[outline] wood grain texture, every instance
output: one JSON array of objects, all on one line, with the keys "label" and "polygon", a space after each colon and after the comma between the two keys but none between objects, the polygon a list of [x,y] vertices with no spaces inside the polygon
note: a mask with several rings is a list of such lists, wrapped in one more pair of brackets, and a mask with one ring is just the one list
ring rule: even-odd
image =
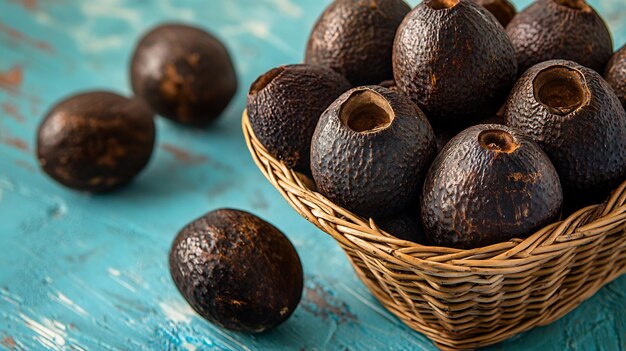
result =
[{"label": "wood grain texture", "polygon": [[[301,61],[309,29],[328,1],[267,0],[146,2],[128,0],[86,1],[70,0],[42,1],[0,0],[0,211],[0,350],[355,350],[436,350],[425,337],[408,329],[377,303],[356,277],[341,250],[332,239],[301,218],[262,177],[249,157],[240,130],[240,116],[245,104],[245,89],[259,74],[277,65]],[[234,58],[242,87],[219,122],[204,132],[181,128],[159,118],[157,122],[159,145],[149,166],[132,185],[116,193],[98,196],[76,193],[59,187],[39,171],[33,152],[35,129],[49,105],[61,98],[80,89],[103,88],[129,93],[126,67],[135,41],[143,31],[163,20],[180,20],[200,25],[224,39]],[[171,281],[167,267],[167,252],[175,234],[184,224],[211,209],[233,207],[251,211],[273,223],[290,237],[302,258],[305,275],[305,290],[302,302],[290,320],[273,332],[252,336],[221,330],[199,318],[186,304]],[[626,350],[626,276],[612,283],[563,319],[490,348],[494,350]],[[626,42],[626,4],[621,0],[589,1],[607,19],[617,48]],[[528,0],[515,3],[520,9]]]}]

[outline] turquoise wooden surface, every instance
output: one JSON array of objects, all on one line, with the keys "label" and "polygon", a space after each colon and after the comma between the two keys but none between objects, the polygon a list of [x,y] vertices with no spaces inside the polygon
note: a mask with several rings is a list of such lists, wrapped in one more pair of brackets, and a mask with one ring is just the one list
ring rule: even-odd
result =
[{"label": "turquoise wooden surface", "polygon": [[[406,327],[377,303],[356,277],[344,255],[332,239],[298,216],[260,174],[248,154],[240,130],[240,118],[248,85],[259,74],[276,65],[301,61],[308,31],[328,1],[283,0],[202,0],[168,1],[128,0],[74,1],[70,0],[0,0],[0,349],[27,350],[436,350],[429,340]],[[151,163],[132,185],[116,193],[96,197],[73,192],[56,185],[38,170],[33,152],[35,128],[48,107],[59,98],[81,89],[105,88],[129,93],[126,67],[133,45],[141,32],[163,20],[177,20],[198,24],[223,38],[234,57],[240,80],[240,91],[220,121],[204,132],[182,128],[158,119],[158,144]],[[168,275],[167,254],[172,238],[181,226],[208,210],[229,206],[251,211],[274,223],[290,237],[300,253],[306,277],[306,288],[300,305],[290,320],[272,332],[253,336],[220,330],[195,315],[176,290]],[[497,350],[626,350],[626,276],[612,283],[572,313],[550,326],[539,328],[491,348]],[[626,42],[626,4],[623,0],[591,1],[606,18],[614,34],[616,47]],[[518,8],[529,1],[518,1]]]}]

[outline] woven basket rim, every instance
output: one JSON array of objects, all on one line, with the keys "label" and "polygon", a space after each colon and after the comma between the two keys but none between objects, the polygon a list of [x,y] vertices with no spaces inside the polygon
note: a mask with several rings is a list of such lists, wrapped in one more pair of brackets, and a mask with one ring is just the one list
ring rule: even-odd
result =
[{"label": "woven basket rim", "polygon": [[[255,162],[263,174],[301,215],[337,240],[340,244],[361,250],[376,257],[392,261],[396,260],[400,266],[408,263],[420,266],[427,263],[430,268],[439,268],[447,273],[456,272],[460,274],[477,273],[492,274],[494,269],[499,269],[501,274],[509,272],[514,273],[516,265],[521,270],[520,265],[544,262],[562,254],[573,247],[586,244],[596,236],[607,232],[607,226],[614,224],[616,232],[622,228],[626,215],[626,181],[623,182],[604,204],[591,205],[577,211],[560,221],[550,224],[524,239],[517,239],[473,249],[459,249],[424,245],[400,239],[378,228],[373,219],[366,219],[352,213],[335,204],[319,193],[308,189],[300,178],[298,174],[270,155],[254,134],[245,109],[242,115],[242,128],[246,143]],[[310,211],[294,201],[293,194],[305,198],[314,209]],[[321,224],[320,220],[324,222],[332,222],[342,233]],[[279,169],[282,177],[278,177],[272,169]]]}]

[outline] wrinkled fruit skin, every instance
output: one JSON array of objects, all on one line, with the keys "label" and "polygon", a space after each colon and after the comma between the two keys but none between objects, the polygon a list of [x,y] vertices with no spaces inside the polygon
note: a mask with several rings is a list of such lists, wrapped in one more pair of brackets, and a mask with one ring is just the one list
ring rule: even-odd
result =
[{"label": "wrinkled fruit skin", "polygon": [[[524,238],[559,218],[563,200],[562,192],[557,173],[547,156],[533,140],[506,126],[492,124],[473,126],[461,132],[450,141],[433,162],[425,182],[421,206],[423,224],[429,241],[434,245],[464,249],[482,247],[516,238]],[[502,130],[510,133],[520,145],[513,153],[504,153],[483,148],[478,141],[479,134],[485,130]]]},{"label": "wrinkled fruit skin", "polygon": [[506,0],[473,0],[478,4],[482,6],[495,16],[498,21],[503,27],[507,26],[516,14],[516,10],[514,5],[510,1]]},{"label": "wrinkled fruit skin", "polygon": [[553,0],[538,0],[514,17],[506,29],[515,49],[520,75],[535,64],[554,59],[564,59],[573,61],[602,73],[612,54],[613,48],[611,36],[605,23],[599,15],[590,7],[586,10],[577,10],[558,4]]},{"label": "wrinkled fruit skin", "polygon": [[429,7],[426,3],[422,3],[410,12],[400,26],[395,40],[393,58],[393,70],[396,83],[425,113],[435,128],[439,126],[458,130],[477,121],[482,117],[492,115],[505,100],[516,78],[517,66],[512,45],[501,25],[484,9],[470,0],[460,0],[458,4],[452,8],[436,10]]},{"label": "wrinkled fruit skin", "polygon": [[344,76],[355,86],[373,84],[393,78],[391,60],[393,43],[396,31],[403,18],[410,10],[410,6],[402,0],[376,0],[366,1],[344,0],[335,0],[324,12],[318,20],[311,33],[307,45],[305,57],[305,63],[330,67]]},{"label": "wrinkled fruit skin", "polygon": [[[534,66],[523,75],[515,86],[507,103],[505,114],[505,121],[507,125],[518,129],[534,139],[550,157],[560,176],[567,201],[582,198],[590,197],[594,200],[608,195],[608,191],[626,178],[626,113],[608,83],[596,72],[570,61],[562,60],[552,60]],[[545,106],[536,100],[533,90],[533,83],[537,75],[545,69],[556,66],[564,66],[582,73],[590,93],[590,99],[587,103],[566,116],[553,115]]]},{"label": "wrinkled fruit skin", "polygon": [[[268,72],[252,84],[247,103],[247,111],[250,123],[255,134],[258,139],[272,156],[284,162],[287,167],[293,168],[306,174],[310,174],[310,149],[311,139],[320,116],[325,109],[340,95],[351,88],[349,82],[341,75],[326,67],[299,64],[279,67]],[[256,88],[263,84],[262,80],[272,77],[274,78],[258,92]]]},{"label": "wrinkled fruit skin", "polygon": [[[353,89],[343,94],[323,113],[314,134],[311,149],[311,167],[313,176],[320,192],[335,203],[363,217],[379,218],[399,212],[420,195],[419,191],[429,165],[436,153],[435,139],[431,126],[422,112],[404,94],[378,86],[367,86]],[[351,97],[361,94],[366,91],[372,91],[381,96],[388,102],[396,116],[389,127],[372,133],[361,133],[353,131],[339,119],[343,107]]]},{"label": "wrinkled fruit skin", "polygon": [[229,54],[223,44],[216,38],[201,29],[179,24],[165,24],[152,29],[139,41],[132,58],[130,70],[132,87],[135,94],[144,98],[158,114],[179,123],[196,127],[204,127],[218,117],[228,105],[237,90],[237,77]]},{"label": "wrinkled fruit skin", "polygon": [[48,175],[63,185],[77,190],[93,192],[103,192],[114,189],[131,181],[147,165],[152,153],[155,136],[155,127],[152,113],[147,105],[138,99],[131,100],[110,92],[87,92],[72,96],[60,102],[50,110],[40,125],[37,134],[37,156],[41,167]]},{"label": "wrinkled fruit skin", "polygon": [[257,333],[274,327],[288,319],[295,309],[301,297],[303,286],[303,272],[299,258],[292,244],[277,228],[249,213],[237,210],[221,209],[208,213],[190,223],[179,232],[172,245],[169,261],[171,275],[178,289],[194,310],[204,318],[222,327],[233,330]]},{"label": "wrinkled fruit skin", "polygon": [[604,77],[611,86],[625,109],[626,109],[626,44],[620,50],[615,53],[609,62]]}]

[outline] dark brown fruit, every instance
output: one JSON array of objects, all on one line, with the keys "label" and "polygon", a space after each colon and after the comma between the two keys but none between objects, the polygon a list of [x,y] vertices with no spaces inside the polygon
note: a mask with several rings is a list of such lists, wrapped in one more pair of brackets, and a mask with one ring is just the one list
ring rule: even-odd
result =
[{"label": "dark brown fruit", "polygon": [[532,66],[538,63],[554,59],[564,59],[573,61],[600,72],[604,72],[604,67],[612,55],[613,49],[611,36],[605,23],[599,15],[583,0],[538,0],[516,15],[506,29],[515,49],[519,68],[519,74],[523,73]]},{"label": "dark brown fruit", "polygon": [[507,26],[516,14],[516,10],[513,4],[507,0],[473,0],[478,4],[482,6],[495,16],[498,21],[503,27]]},{"label": "dark brown fruit", "polygon": [[130,72],[132,87],[135,94],[145,99],[157,113],[167,118],[186,125],[201,127],[205,126],[217,118],[229,104],[237,89],[237,77],[227,49],[218,39],[201,29],[180,24],[163,24],[151,30],[138,43],[132,58]]},{"label": "dark brown fruit", "polygon": [[330,69],[325,67],[300,64],[284,66],[275,68],[260,76],[251,86],[248,96],[247,111],[252,128],[257,138],[265,147],[271,155],[284,162],[287,167],[293,168],[306,174],[310,174],[310,147],[311,139],[320,116],[325,109],[340,95],[351,88],[350,84],[344,77]]},{"label": "dark brown fruit", "polygon": [[517,129],[535,139],[551,159],[560,175],[567,201],[573,198],[590,195],[607,196],[610,189],[626,178],[626,114],[617,97],[606,81],[596,72],[571,61],[554,60],[535,65],[523,75],[515,86],[507,104],[505,115],[506,124]]},{"label": "dark brown fruit", "polygon": [[609,62],[604,76],[608,83],[611,85],[623,106],[626,110],[626,44],[621,49],[617,51]]},{"label": "dark brown fruit", "polygon": [[73,189],[94,192],[107,191],[127,183],[145,167],[151,157],[155,136],[155,129],[153,115],[148,106],[139,99],[131,100],[110,92],[87,92],[72,96],[58,103],[49,111],[39,127],[37,137],[37,156],[42,169],[51,177],[60,183]]},{"label": "dark brown fruit", "polygon": [[397,27],[411,8],[402,0],[370,0],[366,1],[346,0],[335,0],[324,12],[318,20],[310,35],[306,49],[305,62],[310,64],[327,66],[342,74],[355,86],[373,84],[393,78],[391,60],[393,43]]},{"label": "dark brown fruit", "polygon": [[391,216],[375,220],[375,222],[381,229],[394,236],[400,239],[409,241],[423,245],[429,245],[425,235],[419,214],[419,212],[405,210],[405,211],[399,213]]},{"label": "dark brown fruit", "polygon": [[300,300],[303,287],[303,273],[300,261],[296,251],[285,235],[272,225],[247,212],[228,209],[220,209],[208,213],[190,223],[179,232],[173,243],[169,257],[170,273],[179,291],[196,312],[209,321],[227,329],[256,333],[265,331],[278,325],[288,319],[295,309]]},{"label": "dark brown fruit", "polygon": [[562,191],[557,172],[547,156],[532,139],[506,126],[491,124],[470,127],[453,138],[436,158],[425,181],[421,206],[423,223],[429,241],[435,245],[466,249],[481,247],[517,238],[523,238],[557,219],[560,215],[563,199]]},{"label": "dark brown fruit", "polygon": [[399,212],[418,197],[425,173],[436,152],[434,135],[431,127],[423,113],[404,94],[378,86],[368,86],[353,89],[343,94],[323,113],[314,134],[311,147],[311,167],[313,176],[320,192],[337,204],[361,216],[379,218]]},{"label": "dark brown fruit", "polygon": [[515,80],[517,69],[513,48],[502,26],[484,9],[470,0],[426,0],[411,11],[399,27],[394,46],[393,68],[396,83],[425,113],[434,127],[443,126],[449,129],[457,129],[471,124],[484,116],[492,115],[505,100]]}]

